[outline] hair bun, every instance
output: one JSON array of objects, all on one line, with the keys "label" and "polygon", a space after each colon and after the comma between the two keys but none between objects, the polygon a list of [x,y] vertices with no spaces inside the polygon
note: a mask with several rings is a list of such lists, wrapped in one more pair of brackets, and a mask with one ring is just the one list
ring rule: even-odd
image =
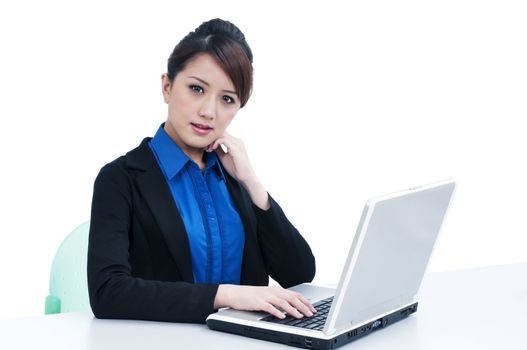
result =
[{"label": "hair bun", "polygon": [[245,40],[244,36],[237,26],[230,22],[219,18],[216,18],[203,23],[195,29],[196,34],[212,35],[217,34],[224,34],[238,40]]},{"label": "hair bun", "polygon": [[219,18],[215,18],[208,21],[204,22],[199,26],[195,29],[194,34],[200,36],[206,37],[214,35],[223,35],[234,40],[240,44],[246,53],[251,63],[253,59],[252,52],[247,43],[244,35],[240,29],[237,26],[230,22]]}]

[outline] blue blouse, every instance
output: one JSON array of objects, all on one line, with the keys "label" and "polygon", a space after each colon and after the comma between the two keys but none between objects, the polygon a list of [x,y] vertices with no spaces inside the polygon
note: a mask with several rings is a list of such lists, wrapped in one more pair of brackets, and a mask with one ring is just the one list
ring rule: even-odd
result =
[{"label": "blue blouse", "polygon": [[206,153],[206,166],[204,172],[190,159],[168,135],[163,128],[163,123],[149,144],[165,177],[186,229],[190,246],[194,279],[195,283],[240,284],[241,269],[244,245],[244,231],[242,222],[226,186],[224,175],[218,158],[215,152]]}]

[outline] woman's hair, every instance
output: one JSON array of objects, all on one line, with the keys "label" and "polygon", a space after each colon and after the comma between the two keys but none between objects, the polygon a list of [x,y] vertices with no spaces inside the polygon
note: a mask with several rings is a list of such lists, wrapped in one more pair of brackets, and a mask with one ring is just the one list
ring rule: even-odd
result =
[{"label": "woman's hair", "polygon": [[185,68],[186,63],[197,54],[204,53],[211,55],[230,78],[234,86],[242,107],[246,104],[252,92],[253,74],[252,62],[253,58],[251,50],[245,39],[244,35],[233,23],[219,19],[213,19],[203,23],[197,28],[182,39],[174,49],[168,60],[168,69],[167,74],[170,81],[172,82],[178,73]]}]

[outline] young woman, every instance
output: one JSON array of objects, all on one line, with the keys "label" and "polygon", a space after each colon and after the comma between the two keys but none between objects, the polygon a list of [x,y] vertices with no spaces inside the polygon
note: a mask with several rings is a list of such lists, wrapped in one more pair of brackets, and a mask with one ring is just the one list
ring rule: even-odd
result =
[{"label": "young woman", "polygon": [[95,181],[92,208],[88,256],[88,282],[91,307],[96,317],[185,322],[204,322],[209,314],[222,307],[231,307],[236,309],[266,311],[280,318],[285,312],[296,317],[311,316],[317,310],[301,295],[279,287],[268,287],[269,275],[285,288],[312,280],[315,273],[315,261],[309,246],[265,189],[252,168],[242,141],[227,133],[226,129],[240,108],[246,104],[252,90],[252,53],[241,31],[230,22],[215,19],[204,23],[184,38],[175,48],[168,61],[168,72],[161,77],[163,98],[168,105],[168,116],[153,138],[145,138],[138,147],[103,167]]}]

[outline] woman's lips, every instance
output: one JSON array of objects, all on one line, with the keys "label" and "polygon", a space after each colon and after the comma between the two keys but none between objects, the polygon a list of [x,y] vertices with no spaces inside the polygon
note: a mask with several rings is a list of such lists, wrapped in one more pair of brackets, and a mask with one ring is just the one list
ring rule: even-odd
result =
[{"label": "woman's lips", "polygon": [[191,125],[193,129],[197,134],[202,135],[206,135],[212,131],[214,129],[209,126],[196,123],[191,123]]}]

